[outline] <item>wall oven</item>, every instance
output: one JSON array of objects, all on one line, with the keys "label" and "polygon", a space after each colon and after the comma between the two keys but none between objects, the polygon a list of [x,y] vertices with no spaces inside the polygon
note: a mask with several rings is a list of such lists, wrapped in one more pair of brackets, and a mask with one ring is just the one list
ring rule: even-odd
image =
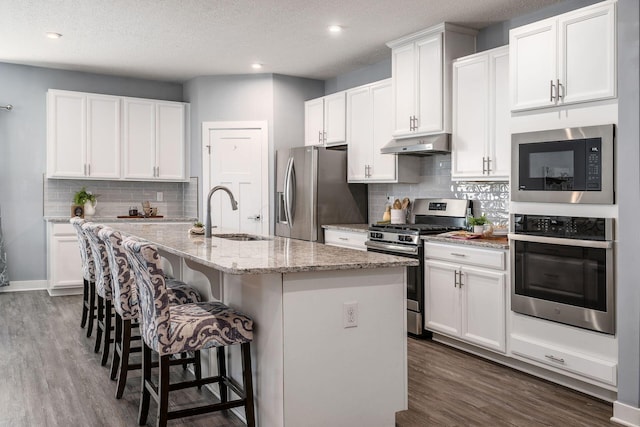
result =
[{"label": "wall oven", "polygon": [[609,218],[598,218],[513,214],[512,219],[513,233],[509,235],[511,247],[512,265],[511,307],[512,311],[574,326],[609,334],[615,334],[615,308],[613,244],[613,220]]},{"label": "wall oven", "polygon": [[593,203],[614,204],[614,143],[615,125],[601,125],[595,126],[512,134],[512,153],[511,200],[518,202]]}]

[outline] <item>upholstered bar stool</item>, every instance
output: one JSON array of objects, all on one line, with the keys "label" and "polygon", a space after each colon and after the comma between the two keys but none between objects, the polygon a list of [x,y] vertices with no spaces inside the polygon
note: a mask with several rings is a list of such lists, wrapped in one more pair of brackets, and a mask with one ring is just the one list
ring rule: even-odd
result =
[{"label": "upholstered bar stool", "polygon": [[[129,353],[140,351],[142,348],[131,348],[131,342],[141,338],[132,335],[132,331],[138,325],[138,306],[134,275],[129,266],[129,262],[122,247],[122,235],[117,231],[105,225],[97,234],[105,245],[111,274],[112,294],[112,299],[115,312],[115,341],[110,376],[112,380],[117,380],[116,398],[121,398],[125,388],[128,371],[142,368],[140,364],[129,364]],[[167,284],[170,304],[179,304],[197,302],[201,301],[201,297],[198,291],[177,280],[169,280]],[[194,368],[197,378],[201,378],[199,363],[195,363],[199,357],[199,352],[191,359],[183,359],[176,363],[194,362]]]},{"label": "upholstered bar stool", "polygon": [[[250,348],[250,343],[253,338],[253,322],[251,318],[219,302],[204,302],[170,306],[163,272],[159,264],[160,258],[156,249],[152,244],[128,237],[122,243],[136,278],[140,316],[141,333],[143,342],[143,381],[138,424],[146,424],[150,400],[152,396],[158,405],[158,414],[156,425],[162,427],[166,426],[167,420],[244,406],[248,426],[255,426]],[[218,354],[224,354],[224,346],[240,345],[243,371],[243,387],[224,374],[198,380],[169,384],[170,355],[189,351],[194,351],[216,347]],[[220,386],[221,402],[198,407],[172,411],[168,411],[168,401],[169,391],[200,385],[217,382]],[[151,378],[151,356],[153,350],[160,355],[158,384],[154,384]],[[241,398],[230,401],[227,399],[227,388],[231,389]]]},{"label": "upholstered bar stool", "polygon": [[87,221],[79,217],[74,217],[69,220],[77,234],[82,265],[83,283],[83,298],[81,324],[83,328],[87,325],[87,337],[91,336],[93,329],[93,324],[95,317],[95,269],[93,257],[88,241],[81,226]]}]

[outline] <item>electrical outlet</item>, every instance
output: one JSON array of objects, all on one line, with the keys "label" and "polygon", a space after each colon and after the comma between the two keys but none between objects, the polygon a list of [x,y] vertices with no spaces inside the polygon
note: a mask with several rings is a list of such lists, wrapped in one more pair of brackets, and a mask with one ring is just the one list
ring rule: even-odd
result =
[{"label": "electrical outlet", "polygon": [[156,201],[161,202],[163,201],[163,192],[157,192],[156,195]]},{"label": "electrical outlet", "polygon": [[389,204],[393,204],[393,203],[395,200],[396,199],[395,196],[393,196],[387,195],[386,199]]},{"label": "electrical outlet", "polygon": [[345,328],[358,327],[358,302],[343,303],[343,327]]}]

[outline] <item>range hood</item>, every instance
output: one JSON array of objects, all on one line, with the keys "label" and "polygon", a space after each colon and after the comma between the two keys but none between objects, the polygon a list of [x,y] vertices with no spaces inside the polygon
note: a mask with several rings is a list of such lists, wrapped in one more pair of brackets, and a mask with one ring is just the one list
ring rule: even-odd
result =
[{"label": "range hood", "polygon": [[444,134],[431,135],[419,137],[413,137],[401,139],[393,139],[380,150],[382,154],[401,154],[421,156],[436,154],[445,154],[450,153],[450,146],[451,134],[443,133]]}]

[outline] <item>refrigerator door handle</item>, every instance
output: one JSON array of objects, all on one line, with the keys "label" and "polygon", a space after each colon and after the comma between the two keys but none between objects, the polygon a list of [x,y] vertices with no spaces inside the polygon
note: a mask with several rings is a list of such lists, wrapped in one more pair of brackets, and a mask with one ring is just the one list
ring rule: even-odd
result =
[{"label": "refrigerator door handle", "polygon": [[295,200],[295,175],[293,165],[293,159],[291,156],[288,160],[286,169],[285,173],[284,186],[284,208],[287,223],[290,228],[292,225],[294,212],[292,210],[292,206],[294,206]]}]

